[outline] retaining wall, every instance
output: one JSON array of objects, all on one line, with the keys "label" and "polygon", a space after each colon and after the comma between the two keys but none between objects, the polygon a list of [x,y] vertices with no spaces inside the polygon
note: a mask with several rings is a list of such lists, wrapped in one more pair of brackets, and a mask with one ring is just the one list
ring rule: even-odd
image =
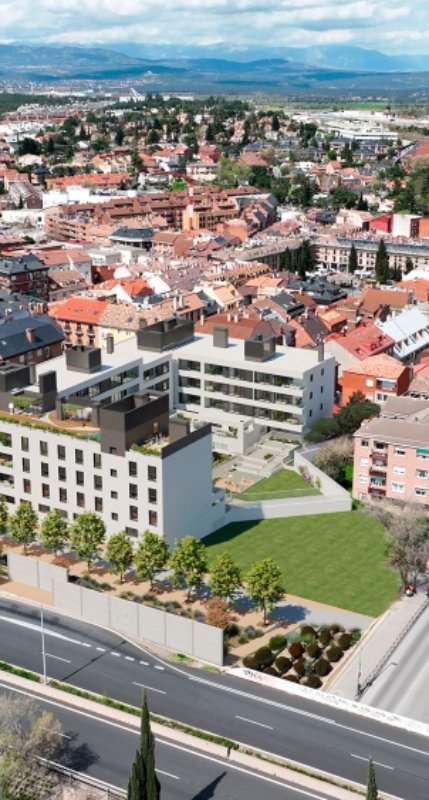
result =
[{"label": "retaining wall", "polygon": [[9,578],[13,581],[26,584],[34,587],[52,592],[54,580],[63,586],[68,580],[68,570],[64,568],[41,561],[37,559],[13,553],[8,553],[7,557]]}]

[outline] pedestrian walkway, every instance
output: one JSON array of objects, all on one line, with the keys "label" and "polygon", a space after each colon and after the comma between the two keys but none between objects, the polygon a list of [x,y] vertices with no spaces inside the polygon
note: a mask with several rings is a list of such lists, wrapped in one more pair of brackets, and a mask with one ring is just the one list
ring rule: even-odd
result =
[{"label": "pedestrian walkway", "polygon": [[[407,628],[415,614],[424,606],[427,600],[424,586],[419,590],[416,595],[410,598],[403,596],[391,606],[387,612],[370,626],[359,647],[355,648],[350,657],[338,671],[331,684],[328,680],[329,691],[342,697],[353,699],[357,698],[358,685],[363,686],[366,680],[377,667],[400,635]],[[363,703],[365,699],[363,694]]]}]

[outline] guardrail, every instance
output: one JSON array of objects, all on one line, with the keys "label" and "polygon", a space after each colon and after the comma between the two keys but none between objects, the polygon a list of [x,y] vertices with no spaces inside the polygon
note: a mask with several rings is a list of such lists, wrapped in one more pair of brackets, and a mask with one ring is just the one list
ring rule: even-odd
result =
[{"label": "guardrail", "polygon": [[87,774],[75,771],[56,762],[50,761],[43,758],[37,758],[38,762],[47,769],[58,774],[67,779],[70,784],[78,783],[86,785],[105,793],[106,800],[113,800],[117,798],[121,800],[127,796],[127,792],[119,787],[114,786]]},{"label": "guardrail", "polygon": [[414,626],[424,611],[429,605],[429,599],[426,599],[416,611],[402,631],[400,632],[377,665],[362,683],[363,684],[358,683],[355,699],[360,700],[364,693],[374,682],[395,651],[409,632]]}]

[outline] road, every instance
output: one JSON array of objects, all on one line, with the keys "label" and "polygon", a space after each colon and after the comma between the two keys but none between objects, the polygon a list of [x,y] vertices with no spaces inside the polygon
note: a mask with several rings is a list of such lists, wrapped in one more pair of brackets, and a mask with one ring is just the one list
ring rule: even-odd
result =
[{"label": "road", "polygon": [[[285,758],[365,784],[368,755],[376,762],[379,788],[405,800],[426,800],[429,777],[429,738],[418,736],[366,718],[325,706],[316,701],[299,698],[223,675],[206,673],[184,666],[169,665],[131,645],[119,636],[51,611],[45,613],[45,636],[49,676],[135,705],[139,704],[142,690],[146,689],[152,711],[271,752]],[[40,622],[38,609],[15,600],[2,599],[0,603],[0,657],[9,662],[40,672],[42,668]]]},{"label": "road", "polygon": [[[232,764],[223,759],[190,749],[182,745],[157,737],[155,750],[157,771],[162,790],[162,800],[252,800],[302,800],[327,800],[325,795],[291,786],[279,779]],[[114,787],[126,789],[132,763],[138,742],[138,730],[82,712],[67,705],[38,700],[39,707],[51,712],[62,724],[61,747],[53,760],[79,772],[88,774]],[[0,683],[0,698],[5,695],[16,696],[22,694]]]},{"label": "road", "polygon": [[365,693],[364,698],[365,703],[405,716],[411,717],[429,725],[429,695],[427,685],[427,681],[429,658],[429,621],[426,610],[393,654],[391,658],[373,684]]}]

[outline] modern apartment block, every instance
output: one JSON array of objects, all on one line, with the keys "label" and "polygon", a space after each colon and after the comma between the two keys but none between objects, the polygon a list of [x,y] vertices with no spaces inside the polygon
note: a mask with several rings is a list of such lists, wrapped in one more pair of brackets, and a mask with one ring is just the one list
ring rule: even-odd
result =
[{"label": "modern apartment block", "polygon": [[362,500],[370,498],[386,498],[393,501],[414,503],[429,506],[429,401],[408,397],[388,398],[384,406],[381,417],[365,421],[355,435],[353,497]]},{"label": "modern apartment block", "polygon": [[36,367],[6,365],[0,368],[0,487],[12,511],[20,501],[30,501],[41,516],[56,507],[70,521],[85,510],[95,511],[104,518],[108,535],[124,529],[134,538],[147,529],[164,536],[170,543],[186,534],[202,537],[223,524],[225,512],[224,492],[212,485],[212,441],[210,424],[191,430],[189,422],[170,415],[169,376],[168,359],[153,358],[148,364],[139,352],[137,340],[133,338],[115,349],[108,343],[108,353],[89,347],[70,348],[62,357]]}]

